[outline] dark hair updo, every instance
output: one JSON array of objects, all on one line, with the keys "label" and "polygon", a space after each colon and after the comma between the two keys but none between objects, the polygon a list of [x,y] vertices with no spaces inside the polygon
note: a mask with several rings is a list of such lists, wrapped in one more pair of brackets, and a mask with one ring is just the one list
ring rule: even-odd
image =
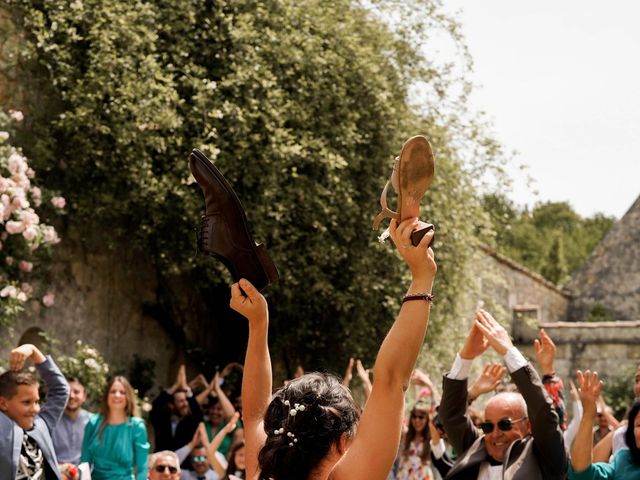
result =
[{"label": "dark hair updo", "polygon": [[627,428],[625,432],[625,442],[627,445],[632,458],[633,463],[636,465],[640,465],[640,448],[638,448],[635,436],[634,428],[635,420],[640,411],[640,401],[635,401],[630,410],[628,416],[628,423]]},{"label": "dark hair updo", "polygon": [[308,478],[310,473],[326,456],[334,444],[338,442],[345,432],[350,438],[355,432],[360,413],[349,390],[335,376],[321,373],[310,373],[293,380],[275,393],[265,415],[264,426],[267,437],[266,441],[258,456],[262,479],[287,480],[303,480]]}]

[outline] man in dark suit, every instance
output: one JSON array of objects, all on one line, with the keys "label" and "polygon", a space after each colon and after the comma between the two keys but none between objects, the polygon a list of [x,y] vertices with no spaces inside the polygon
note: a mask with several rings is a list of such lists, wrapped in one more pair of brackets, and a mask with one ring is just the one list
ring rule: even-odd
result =
[{"label": "man in dark suit", "polygon": [[[39,478],[47,480],[61,479],[51,436],[64,410],[69,394],[69,385],[50,356],[45,357],[35,345],[25,344],[13,350],[10,357],[10,370],[0,375],[0,452],[0,479],[24,479]],[[41,410],[39,404],[38,382],[30,373],[19,372],[28,358],[32,361],[47,387],[47,400]]]},{"label": "man in dark suit", "polygon": [[[459,456],[446,478],[458,480],[467,479],[490,480],[497,479],[520,480],[560,480],[565,478],[568,464],[558,418],[553,405],[536,371],[513,345],[506,330],[486,311],[480,310],[466,340],[451,369],[444,377],[442,398],[439,412],[450,443]],[[485,408],[485,421],[481,425],[482,433],[476,429],[467,414],[468,399],[467,392],[467,379],[472,360],[483,353],[490,346],[502,356],[519,391],[499,393],[488,401]]]},{"label": "man in dark suit", "polygon": [[201,408],[187,383],[185,366],[181,364],[175,383],[168,389],[162,391],[153,401],[149,419],[155,433],[155,452],[166,450],[175,451],[190,442],[203,418]]}]

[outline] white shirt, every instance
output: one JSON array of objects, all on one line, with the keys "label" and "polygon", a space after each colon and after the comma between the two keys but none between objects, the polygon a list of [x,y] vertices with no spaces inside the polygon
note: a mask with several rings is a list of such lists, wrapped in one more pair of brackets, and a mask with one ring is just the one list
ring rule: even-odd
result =
[{"label": "white shirt", "polygon": [[491,466],[488,462],[483,462],[480,466],[479,473],[477,479],[480,480],[502,480],[502,473],[503,467],[500,465],[495,466]]}]

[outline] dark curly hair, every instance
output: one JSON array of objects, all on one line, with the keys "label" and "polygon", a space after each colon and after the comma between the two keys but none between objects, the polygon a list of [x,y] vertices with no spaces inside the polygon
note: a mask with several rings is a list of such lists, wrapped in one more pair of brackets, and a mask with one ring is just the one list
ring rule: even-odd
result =
[{"label": "dark curly hair", "polygon": [[640,411],[640,400],[637,400],[632,406],[629,412],[628,417],[628,423],[627,428],[625,432],[625,442],[629,449],[632,459],[633,463],[636,465],[640,465],[640,449],[637,444],[634,430],[635,430],[634,426],[635,422],[637,416]]},{"label": "dark curly hair", "polygon": [[[264,426],[267,437],[266,441],[258,456],[262,479],[285,480],[299,480],[308,478],[310,473],[326,456],[333,445],[340,441],[343,433],[352,438],[361,413],[356,405],[350,392],[336,376],[320,373],[310,373],[293,380],[275,393],[265,415]],[[290,414],[296,404],[304,407],[296,412],[295,416]]]}]

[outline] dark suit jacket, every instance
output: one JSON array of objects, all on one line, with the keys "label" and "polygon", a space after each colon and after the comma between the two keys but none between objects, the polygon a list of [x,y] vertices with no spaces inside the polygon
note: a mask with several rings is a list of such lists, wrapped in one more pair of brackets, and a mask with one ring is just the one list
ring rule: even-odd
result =
[{"label": "dark suit jacket", "polygon": [[[57,466],[57,461],[51,435],[64,411],[69,393],[68,383],[49,355],[44,362],[35,367],[47,386],[47,397],[46,402],[34,420],[34,427],[26,434],[36,441],[42,452],[48,468],[59,480],[60,476]],[[0,479],[4,480],[15,479],[18,466],[18,459],[22,448],[23,430],[12,420],[2,412],[0,412]]]},{"label": "dark suit jacket", "polygon": [[172,413],[169,404],[173,400],[171,395],[163,390],[153,402],[149,420],[153,427],[155,435],[155,451],[169,450],[175,451],[182,447],[191,441],[199,424],[203,419],[202,411],[194,396],[188,397],[191,414],[182,418],[178,423],[175,434],[172,434],[171,421]]},{"label": "dark suit jacket", "polygon": [[[557,415],[537,373],[529,363],[511,374],[512,379],[525,399],[531,424],[531,434],[512,443],[507,452],[503,466],[503,479],[508,480],[563,480],[569,467]],[[446,477],[447,480],[476,479],[482,462],[486,461],[488,457],[483,435],[475,427],[467,415],[467,380],[451,380],[445,376],[443,383],[443,394],[439,411],[447,437],[453,448],[460,456]]]}]

